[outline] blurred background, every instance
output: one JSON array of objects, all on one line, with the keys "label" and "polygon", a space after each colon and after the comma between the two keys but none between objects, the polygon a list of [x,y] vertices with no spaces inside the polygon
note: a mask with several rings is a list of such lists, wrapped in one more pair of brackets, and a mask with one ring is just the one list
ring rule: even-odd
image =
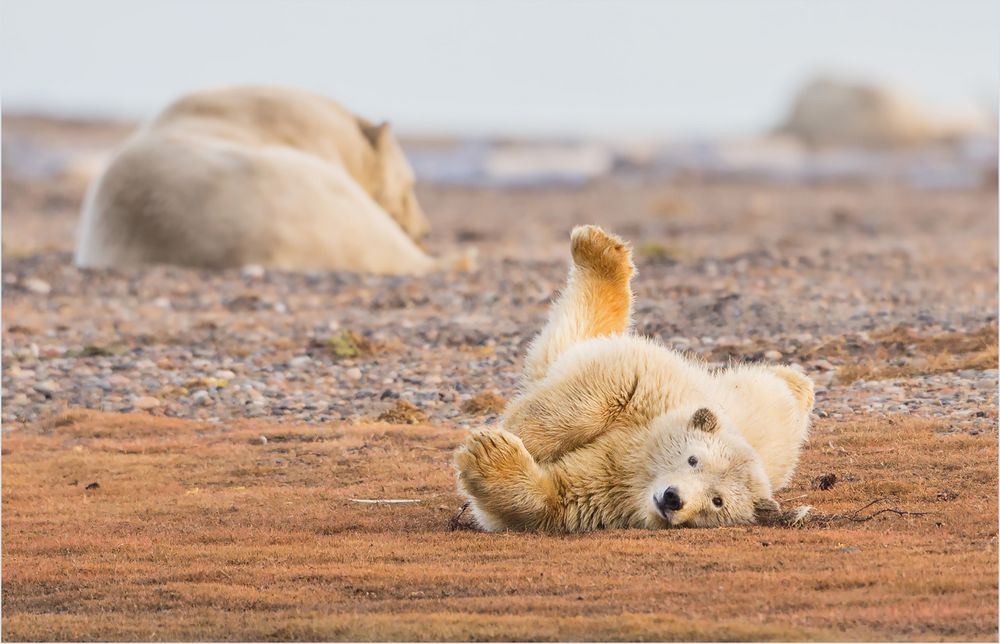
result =
[{"label": "blurred background", "polygon": [[837,73],[901,87],[938,112],[964,115],[994,108],[1000,61],[998,4],[987,0],[798,2],[794,0],[626,2],[558,0],[544,3],[377,0],[371,2],[255,0],[147,0],[6,0],[3,4],[2,42],[4,103],[7,109],[74,116],[148,118],[174,97],[193,88],[243,82],[293,84],[335,97],[359,113],[392,120],[403,133],[444,135],[539,135],[652,137],[746,135],[763,131],[783,119],[793,94],[817,73]]},{"label": "blurred background", "polygon": [[[150,117],[177,96],[192,89],[238,83],[273,83],[298,86],[334,97],[359,114],[391,121],[404,137],[420,178],[444,183],[509,185],[583,181],[621,166],[652,165],[662,170],[762,174],[787,178],[879,173],[903,174],[920,183],[949,185],[979,181],[982,165],[995,155],[997,79],[1000,74],[1000,7],[990,0],[797,2],[793,0],[633,2],[576,1],[467,3],[454,0],[301,1],[5,0],[0,28],[4,114],[129,122]],[[3,153],[7,173],[50,173],[70,165],[92,174],[102,159],[101,146],[74,145],[55,150],[8,119]],[[857,113],[841,110],[839,130],[808,119],[788,129],[797,96],[820,80],[832,81],[835,89],[874,89],[883,103]],[[903,167],[874,154],[807,154],[794,143],[893,144],[938,142],[945,134],[964,142],[959,159],[922,156]],[[872,119],[885,121],[858,137],[858,122]],[[798,137],[760,139],[782,127]],[[821,104],[846,100],[835,92],[819,95]],[[508,139],[536,144],[526,152]],[[446,148],[417,143],[461,142]]]}]

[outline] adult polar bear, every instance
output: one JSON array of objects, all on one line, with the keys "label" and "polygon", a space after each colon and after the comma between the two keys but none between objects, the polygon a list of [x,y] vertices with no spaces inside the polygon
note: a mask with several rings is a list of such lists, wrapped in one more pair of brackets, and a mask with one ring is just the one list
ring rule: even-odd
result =
[{"label": "adult polar bear", "polygon": [[297,89],[247,86],[201,91],[182,97],[134,135],[118,152],[91,190],[84,205],[75,262],[83,267],[130,266],[151,262],[213,268],[258,264],[289,270],[327,269],[390,274],[420,274],[448,268],[469,268],[468,257],[435,259],[427,255],[415,242],[428,231],[428,223],[416,199],[412,171],[387,124],[375,125],[354,115],[330,99]]}]

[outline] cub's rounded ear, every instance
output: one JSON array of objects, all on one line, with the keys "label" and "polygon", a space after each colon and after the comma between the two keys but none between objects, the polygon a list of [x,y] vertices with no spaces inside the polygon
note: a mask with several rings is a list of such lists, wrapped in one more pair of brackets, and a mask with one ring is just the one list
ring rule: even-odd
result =
[{"label": "cub's rounded ear", "polygon": [[759,525],[768,526],[794,527],[804,524],[809,518],[810,506],[800,506],[791,510],[782,510],[777,502],[770,498],[760,498],[754,501],[754,522]]},{"label": "cub's rounded ear", "polygon": [[719,421],[717,416],[710,410],[706,408],[700,408],[693,414],[689,423],[691,428],[696,429],[710,433],[716,432],[719,428]]},{"label": "cub's rounded ear", "polygon": [[377,149],[381,147],[381,144],[389,133],[390,127],[388,122],[383,122],[379,124],[373,124],[363,119],[359,119],[358,124],[363,134],[372,146]]}]

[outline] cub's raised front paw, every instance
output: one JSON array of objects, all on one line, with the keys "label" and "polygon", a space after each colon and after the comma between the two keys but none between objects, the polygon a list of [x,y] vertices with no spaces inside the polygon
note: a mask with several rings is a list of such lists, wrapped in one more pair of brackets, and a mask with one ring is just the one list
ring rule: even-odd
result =
[{"label": "cub's raised front paw", "polygon": [[460,483],[467,493],[476,496],[490,495],[490,487],[501,487],[513,481],[523,480],[524,476],[535,466],[532,458],[518,437],[504,430],[475,432],[456,453],[455,459]]},{"label": "cub's raised front paw", "polygon": [[632,261],[630,246],[620,238],[606,232],[596,225],[576,226],[571,233],[571,249],[573,260],[578,267],[588,270],[602,277],[615,278],[630,278],[634,273],[634,265]]}]

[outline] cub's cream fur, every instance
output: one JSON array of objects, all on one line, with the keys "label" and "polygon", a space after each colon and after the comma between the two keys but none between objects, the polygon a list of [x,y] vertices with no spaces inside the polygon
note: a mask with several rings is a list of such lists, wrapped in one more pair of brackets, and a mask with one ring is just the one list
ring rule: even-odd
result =
[{"label": "cub's cream fur", "polygon": [[611,527],[717,526],[730,524],[792,522],[802,519],[807,508],[782,513],[772,494],[789,482],[807,434],[814,387],[806,377],[787,367],[748,365],[712,372],[702,364],[630,332],[633,265],[626,244],[591,225],[574,229],[571,240],[573,259],[568,284],[553,308],[548,324],[529,349],[522,392],[505,410],[501,429],[474,433],[456,455],[459,489],[469,500],[479,523],[486,529],[574,531]]},{"label": "cub's cream fur", "polygon": [[235,87],[193,93],[178,100],[138,132],[118,152],[101,177],[93,185],[84,206],[76,254],[77,265],[92,267],[166,263],[212,268],[257,264],[292,270],[322,269],[395,274],[419,274],[450,267],[468,268],[470,258],[434,259],[415,243],[429,228],[414,194],[414,175],[387,124],[375,125],[352,114],[330,99],[299,90],[270,87]]}]

